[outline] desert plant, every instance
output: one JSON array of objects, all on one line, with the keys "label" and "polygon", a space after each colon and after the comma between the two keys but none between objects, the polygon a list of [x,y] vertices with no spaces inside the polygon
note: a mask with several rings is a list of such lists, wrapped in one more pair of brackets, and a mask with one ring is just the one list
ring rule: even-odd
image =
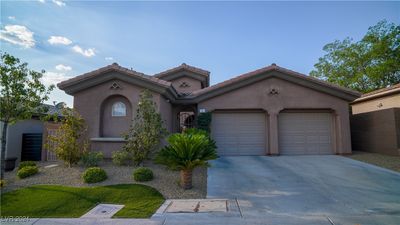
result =
[{"label": "desert plant", "polygon": [[[87,128],[84,120],[79,114],[79,113],[72,109],[64,108],[62,112],[61,124],[57,131],[55,135],[48,135],[48,142],[45,146],[54,151],[58,159],[62,160],[70,167],[74,164],[78,163],[82,156],[83,152],[86,152],[89,146],[88,141],[86,137],[86,132]],[[54,148],[49,148],[50,143],[56,143]]]},{"label": "desert plant", "polygon": [[129,152],[132,156],[133,161],[135,165],[141,164],[144,160],[149,158],[150,154],[155,151],[160,144],[161,138],[163,138],[167,132],[163,125],[163,121],[161,117],[160,113],[157,112],[157,108],[156,104],[153,100],[153,97],[149,90],[145,90],[140,93],[140,98],[137,110],[136,115],[128,132],[125,136],[126,144],[124,145],[123,150]]},{"label": "desert plant", "polygon": [[93,167],[98,166],[101,161],[103,160],[103,153],[101,152],[86,152],[82,154],[81,160],[82,164],[86,167]]},{"label": "desert plant", "polygon": [[18,177],[22,179],[33,175],[37,173],[38,173],[38,167],[36,166],[26,166],[18,170],[17,175]]},{"label": "desert plant", "polygon": [[83,174],[82,177],[86,183],[95,183],[103,181],[107,179],[107,175],[105,171],[102,168],[98,167],[90,167],[92,168],[88,168]]},{"label": "desert plant", "polygon": [[202,135],[206,136],[209,140],[209,145],[207,147],[211,149],[217,149],[216,143],[211,137],[208,131],[202,129],[192,128],[188,128],[190,129],[185,129],[184,132],[185,134],[194,135]]},{"label": "desert plant", "polygon": [[18,171],[19,170],[25,167],[30,166],[37,166],[35,162],[31,161],[21,161],[18,167]]},{"label": "desert plant", "polygon": [[156,163],[163,164],[169,168],[173,170],[180,170],[180,180],[181,185],[184,189],[188,189],[192,188],[192,173],[193,169],[199,166],[209,166],[208,160],[212,160],[217,158],[216,148],[212,148],[210,143],[210,139],[208,136],[200,134],[189,134],[184,133],[180,134],[174,134],[168,137],[168,141],[169,145],[160,150],[157,154],[155,159]]},{"label": "desert plant", "polygon": [[130,153],[124,150],[119,150],[121,151],[114,151],[112,154],[112,159],[113,163],[120,166],[125,165],[129,165],[132,160],[132,157]]},{"label": "desert plant", "polygon": [[139,169],[134,170],[133,176],[135,181],[143,182],[152,180],[153,178],[153,173],[151,169],[143,167],[137,168]]}]

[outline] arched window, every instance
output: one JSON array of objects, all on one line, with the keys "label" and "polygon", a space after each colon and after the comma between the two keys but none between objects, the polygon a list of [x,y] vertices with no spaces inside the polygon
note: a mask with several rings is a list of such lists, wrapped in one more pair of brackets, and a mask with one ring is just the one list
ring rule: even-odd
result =
[{"label": "arched window", "polygon": [[115,117],[121,117],[126,116],[126,107],[124,103],[120,102],[117,102],[112,105],[112,116]]}]

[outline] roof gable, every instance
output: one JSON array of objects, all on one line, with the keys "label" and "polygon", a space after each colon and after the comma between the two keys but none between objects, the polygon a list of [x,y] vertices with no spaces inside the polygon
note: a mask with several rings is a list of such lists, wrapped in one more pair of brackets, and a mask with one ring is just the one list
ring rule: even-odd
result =
[{"label": "roof gable", "polygon": [[168,81],[171,81],[175,79],[179,78],[183,76],[187,76],[200,81],[202,82],[204,87],[208,87],[209,85],[209,76],[210,72],[199,68],[182,63],[180,66],[161,72],[154,75],[154,77]]},{"label": "roof gable", "polygon": [[115,63],[107,66],[81,75],[59,83],[57,85],[60,89],[65,91],[68,94],[73,94],[77,92],[91,87],[110,80],[116,79],[124,81],[135,84],[159,93],[164,93],[167,89],[171,89],[171,83],[167,81],[159,79],[155,77],[147,75],[122,67]]},{"label": "roof gable", "polygon": [[352,101],[361,95],[357,92],[350,89],[341,87],[337,85],[326,82],[313,77],[302,74],[280,67],[273,63],[272,65],[247,73],[238,76],[228,80],[212,86],[193,92],[190,97],[198,101],[202,101],[227,92],[243,87],[261,80],[266,79],[270,77],[275,77],[295,83],[299,85],[303,86],[325,93],[350,101]]}]

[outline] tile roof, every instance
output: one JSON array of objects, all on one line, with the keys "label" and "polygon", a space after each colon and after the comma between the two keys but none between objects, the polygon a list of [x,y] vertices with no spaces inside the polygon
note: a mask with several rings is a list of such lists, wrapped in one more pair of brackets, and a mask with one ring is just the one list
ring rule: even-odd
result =
[{"label": "tile roof", "polygon": [[165,71],[155,74],[154,73],[154,77],[163,77],[172,73],[179,72],[177,71],[183,70],[187,70],[197,74],[203,75],[207,77],[209,76],[210,72],[206,70],[196,67],[188,65],[184,63],[181,64],[181,65],[171,69],[169,69]]},{"label": "tile roof", "polygon": [[392,86],[380,89],[364,94],[359,98],[353,101],[352,104],[355,103],[363,102],[369,100],[385,96],[396,93],[400,93],[400,83],[393,85]]},{"label": "tile roof", "polygon": [[347,92],[351,94],[359,95],[361,94],[351,89],[342,87],[341,86],[324,81],[318,79],[313,77],[280,67],[274,63],[269,66],[264,67],[235,77],[214,85],[203,89],[198,90],[193,92],[192,95],[197,96],[211,91],[220,88],[227,86],[231,84],[239,82],[256,75],[267,72],[272,71],[278,71],[305,79],[319,84],[324,86],[341,90]]},{"label": "tile roof", "polygon": [[389,91],[396,89],[400,89],[400,83],[393,85],[392,86],[380,89],[367,93],[364,94],[360,97],[365,97],[373,95],[380,93],[386,92]]},{"label": "tile roof", "polygon": [[63,81],[57,84],[57,85],[61,90],[65,87],[76,83],[82,81],[89,79],[101,74],[112,71],[116,71],[129,75],[138,77],[163,86],[171,86],[171,83],[153,76],[148,75],[120,66],[116,63],[112,64],[98,69],[75,77],[65,81]]}]

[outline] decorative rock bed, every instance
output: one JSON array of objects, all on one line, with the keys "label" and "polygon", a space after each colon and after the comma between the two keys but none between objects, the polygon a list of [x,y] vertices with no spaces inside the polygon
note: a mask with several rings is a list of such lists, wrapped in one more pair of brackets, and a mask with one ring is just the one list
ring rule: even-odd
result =
[{"label": "decorative rock bed", "polygon": [[103,161],[100,165],[106,172],[108,176],[108,179],[102,182],[93,184],[87,184],[83,182],[81,176],[85,168],[81,166],[75,166],[71,168],[65,167],[62,162],[38,162],[39,169],[39,173],[31,177],[23,179],[18,179],[16,175],[16,170],[5,173],[6,185],[1,191],[6,192],[20,188],[36,184],[50,184],[72,186],[98,186],[129,183],[141,183],[156,188],[166,199],[183,199],[206,198],[207,179],[207,168],[197,168],[193,173],[193,188],[190,190],[184,190],[179,187],[179,171],[171,171],[160,165],[155,164],[151,162],[145,162],[143,166],[150,168],[154,174],[154,180],[147,182],[135,182],[133,179],[132,174],[135,167],[131,166],[117,166],[111,163],[111,161]]}]

